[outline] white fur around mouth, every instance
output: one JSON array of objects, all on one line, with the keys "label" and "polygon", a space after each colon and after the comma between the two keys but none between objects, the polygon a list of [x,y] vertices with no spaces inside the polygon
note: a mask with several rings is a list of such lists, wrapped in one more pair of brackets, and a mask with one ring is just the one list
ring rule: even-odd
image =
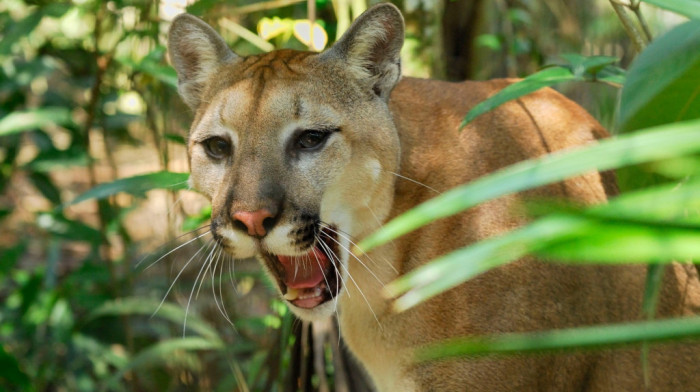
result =
[{"label": "white fur around mouth", "polygon": [[[278,283],[282,296],[290,305],[309,310],[334,299],[340,293],[342,286],[342,281],[340,277],[338,248],[333,229],[322,229],[317,236],[315,244],[305,255],[297,256],[281,256],[268,253],[264,255],[269,268]],[[304,262],[314,261],[318,264],[311,264],[316,268],[308,269],[304,271]]]}]

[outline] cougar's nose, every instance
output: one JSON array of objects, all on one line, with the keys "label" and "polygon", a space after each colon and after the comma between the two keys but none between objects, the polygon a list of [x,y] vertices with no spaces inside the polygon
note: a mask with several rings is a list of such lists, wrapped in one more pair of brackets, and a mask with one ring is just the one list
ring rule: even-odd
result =
[{"label": "cougar's nose", "polygon": [[267,209],[264,208],[259,210],[251,212],[245,211],[240,211],[236,212],[232,215],[233,223],[243,229],[245,228],[250,236],[261,237],[265,236],[267,231],[265,227],[265,221],[269,219],[271,224],[274,220],[275,215]]}]

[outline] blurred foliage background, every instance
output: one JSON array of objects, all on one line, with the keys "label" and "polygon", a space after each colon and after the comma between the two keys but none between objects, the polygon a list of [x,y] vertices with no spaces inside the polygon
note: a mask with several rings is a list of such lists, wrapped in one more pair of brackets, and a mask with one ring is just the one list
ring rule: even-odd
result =
[{"label": "blurred foliage background", "polygon": [[[264,280],[254,261],[229,259],[210,253],[206,229],[208,202],[186,187],[187,155],[184,143],[192,114],[176,95],[176,76],[166,59],[165,37],[172,17],[186,10],[213,25],[237,53],[244,55],[280,48],[320,50],[334,43],[354,18],[375,2],[356,0],[189,1],[185,0],[42,1],[4,0],[0,5],[0,385],[2,391],[153,391],[364,390],[360,372],[343,354],[337,339],[332,324],[311,327],[295,321]],[[621,70],[627,68],[641,49],[626,34],[610,2],[601,0],[395,0],[405,15],[407,32],[403,55],[406,75],[452,80],[529,76],[547,64],[576,62],[568,54],[612,56]],[[614,130],[620,83],[562,83],[556,87],[588,109],[602,123]],[[683,16],[641,4],[650,36],[660,36],[688,19]],[[207,258],[217,258],[211,271],[199,268]],[[311,361],[307,347],[313,348],[325,361]]]}]

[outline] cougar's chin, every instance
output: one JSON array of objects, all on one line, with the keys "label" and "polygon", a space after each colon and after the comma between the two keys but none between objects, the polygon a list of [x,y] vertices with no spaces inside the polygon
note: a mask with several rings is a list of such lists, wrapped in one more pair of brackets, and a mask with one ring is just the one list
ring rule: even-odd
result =
[{"label": "cougar's chin", "polygon": [[336,235],[333,228],[321,228],[313,244],[306,252],[299,255],[282,255],[261,251],[261,257],[269,272],[273,276],[284,299],[295,313],[301,317],[311,319],[331,314],[335,308],[335,300],[340,294],[342,290],[341,268]]}]

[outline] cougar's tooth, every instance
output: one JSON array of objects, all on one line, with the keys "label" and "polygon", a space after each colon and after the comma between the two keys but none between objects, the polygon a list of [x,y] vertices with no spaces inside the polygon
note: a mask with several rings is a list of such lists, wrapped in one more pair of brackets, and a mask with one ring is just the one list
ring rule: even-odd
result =
[{"label": "cougar's tooth", "polygon": [[291,301],[297,299],[299,296],[299,290],[292,288],[288,287],[286,292],[283,297],[286,300]]}]

